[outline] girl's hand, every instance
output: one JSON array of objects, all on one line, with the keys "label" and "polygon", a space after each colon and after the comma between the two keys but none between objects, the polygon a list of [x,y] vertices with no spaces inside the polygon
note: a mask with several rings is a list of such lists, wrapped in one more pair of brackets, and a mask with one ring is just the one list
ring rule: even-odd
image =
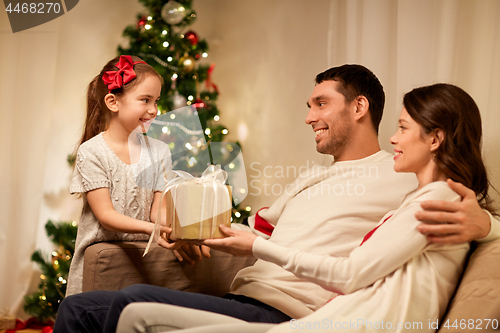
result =
[{"label": "girl's hand", "polygon": [[167,249],[173,250],[177,257],[176,250],[176,249],[180,247],[183,244],[179,241],[176,241],[172,242],[169,238],[172,231],[172,229],[168,227],[164,226],[161,226],[160,232],[160,236],[158,239],[158,244],[163,247]]},{"label": "girl's hand", "polygon": [[238,230],[233,230],[225,226],[221,225],[220,229],[222,233],[227,238],[217,239],[208,239],[201,242],[203,244],[208,246],[213,249],[218,250],[229,253],[235,256],[253,256],[252,247],[257,235],[249,232]]}]

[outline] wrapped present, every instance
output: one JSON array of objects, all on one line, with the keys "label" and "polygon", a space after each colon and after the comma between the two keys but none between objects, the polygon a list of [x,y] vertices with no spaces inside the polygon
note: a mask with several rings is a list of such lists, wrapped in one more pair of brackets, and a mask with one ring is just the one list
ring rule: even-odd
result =
[{"label": "wrapped present", "polygon": [[177,185],[166,194],[167,200],[167,223],[172,229],[171,240],[181,239],[190,240],[216,238],[220,238],[224,237],[221,233],[219,227],[222,224],[230,227],[231,221],[231,186],[219,184],[215,186],[208,183],[200,183],[196,180],[191,180]]},{"label": "wrapped present", "polygon": [[8,310],[1,310],[0,313],[0,331],[5,330],[14,329],[16,326],[16,319],[14,316],[10,315]]},{"label": "wrapped present", "polygon": [[[232,202],[232,191],[230,186],[225,184],[227,177],[227,173],[219,167],[209,166],[200,178],[196,178],[186,172],[180,171],[173,171],[175,177],[167,182],[167,186],[163,193],[161,202],[163,203],[166,196],[167,223],[172,229],[171,239],[198,240],[223,237],[218,226],[222,224],[230,227]],[[157,245],[161,226],[161,210],[159,210],[154,229],[144,253],[146,256],[151,246]]]}]

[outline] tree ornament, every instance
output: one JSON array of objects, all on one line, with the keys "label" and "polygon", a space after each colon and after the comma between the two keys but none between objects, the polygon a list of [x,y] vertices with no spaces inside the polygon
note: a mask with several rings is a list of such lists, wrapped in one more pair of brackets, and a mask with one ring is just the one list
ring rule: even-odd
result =
[{"label": "tree ornament", "polygon": [[187,54],[184,55],[184,56],[180,58],[179,62],[179,66],[182,70],[183,71],[187,73],[193,71],[193,70],[195,66],[195,59]]},{"label": "tree ornament", "polygon": [[171,0],[163,6],[161,12],[161,16],[166,23],[173,25],[180,23],[185,17],[186,15],[186,10],[184,6],[177,2],[172,0]]},{"label": "tree ornament", "polygon": [[194,101],[193,105],[197,108],[207,108],[207,105],[205,101],[200,98],[198,98]]},{"label": "tree ornament", "polygon": [[143,16],[142,18],[138,20],[137,26],[138,27],[136,28],[142,32],[145,30],[145,26],[147,21],[146,16]]},{"label": "tree ornament", "polygon": [[194,46],[198,44],[199,37],[198,36],[195,32],[191,31],[189,31],[184,34],[185,38],[188,39],[191,44],[192,45]]},{"label": "tree ornament", "polygon": [[171,99],[175,110],[183,107],[187,105],[187,101],[186,98],[177,91],[175,91]]},{"label": "tree ornament", "polygon": [[205,85],[207,90],[209,91],[212,89],[217,93],[219,93],[217,85],[212,81],[212,74],[215,67],[215,65],[213,62],[207,71],[207,78],[205,81]]}]

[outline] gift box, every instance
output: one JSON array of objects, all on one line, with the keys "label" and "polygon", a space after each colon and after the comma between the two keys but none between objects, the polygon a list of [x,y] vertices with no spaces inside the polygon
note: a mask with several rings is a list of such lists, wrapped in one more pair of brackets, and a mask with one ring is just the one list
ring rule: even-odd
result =
[{"label": "gift box", "polygon": [[[231,221],[232,199],[232,187],[225,184],[227,177],[227,173],[219,167],[209,166],[203,173],[200,178],[196,178],[184,171],[173,171],[174,177],[167,181],[166,188],[163,192],[161,203],[166,202],[166,225],[173,229],[169,239],[176,240],[199,240],[224,237],[221,233],[219,227],[222,224],[230,227]],[[154,230],[150,237],[148,244],[143,255],[149,252],[150,247],[158,244],[162,208],[160,209],[156,219]]]},{"label": "gift box", "polygon": [[14,329],[16,326],[16,319],[14,316],[6,315],[1,315],[0,318],[0,331],[5,330]]},{"label": "gift box", "polygon": [[214,238],[223,238],[219,228],[221,224],[230,227],[231,223],[231,201],[232,193],[231,186],[219,184],[215,185],[208,183],[201,183],[196,180],[180,183],[173,188],[166,194],[167,216],[167,223],[172,229],[171,239],[174,240],[182,239],[187,240],[196,240]]}]

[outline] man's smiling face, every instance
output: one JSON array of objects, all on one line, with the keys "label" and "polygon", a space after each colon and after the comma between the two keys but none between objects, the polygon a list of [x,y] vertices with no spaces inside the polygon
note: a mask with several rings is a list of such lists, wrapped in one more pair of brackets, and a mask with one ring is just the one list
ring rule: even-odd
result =
[{"label": "man's smiling face", "polygon": [[339,84],[337,81],[327,80],[316,85],[307,103],[310,110],[305,121],[307,124],[312,126],[313,130],[316,134],[316,148],[319,153],[332,155],[336,158],[341,156],[350,139],[352,126],[354,122],[351,110],[351,103],[347,103],[344,96],[339,92],[337,88]]}]

